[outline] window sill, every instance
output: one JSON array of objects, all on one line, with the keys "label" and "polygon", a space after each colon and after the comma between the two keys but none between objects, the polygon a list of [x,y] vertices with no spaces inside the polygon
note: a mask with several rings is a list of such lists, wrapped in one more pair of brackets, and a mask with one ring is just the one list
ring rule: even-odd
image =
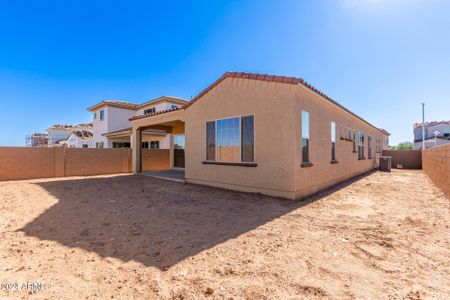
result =
[{"label": "window sill", "polygon": [[301,166],[302,168],[311,167],[313,166],[313,163],[309,162],[305,163],[301,163]]},{"label": "window sill", "polygon": [[203,164],[223,165],[234,166],[252,167],[256,167],[257,165],[256,163],[246,162],[229,162],[211,161],[202,161]]},{"label": "window sill", "polygon": [[373,157],[371,156],[369,156],[368,159],[373,159]]},{"label": "window sill", "polygon": [[331,160],[330,163],[331,164],[336,164],[339,162],[335,160]]},{"label": "window sill", "polygon": [[365,160],[367,158],[364,157],[362,158],[358,158],[358,160]]},{"label": "window sill", "polygon": [[353,153],[357,153],[357,151],[352,151]]}]

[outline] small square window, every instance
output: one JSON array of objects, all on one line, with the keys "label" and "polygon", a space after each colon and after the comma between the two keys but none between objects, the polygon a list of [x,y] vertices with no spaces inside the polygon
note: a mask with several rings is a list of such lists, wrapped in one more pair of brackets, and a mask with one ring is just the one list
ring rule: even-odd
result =
[{"label": "small square window", "polygon": [[144,110],[144,114],[146,115],[155,113],[156,112],[156,108],[154,107]]}]

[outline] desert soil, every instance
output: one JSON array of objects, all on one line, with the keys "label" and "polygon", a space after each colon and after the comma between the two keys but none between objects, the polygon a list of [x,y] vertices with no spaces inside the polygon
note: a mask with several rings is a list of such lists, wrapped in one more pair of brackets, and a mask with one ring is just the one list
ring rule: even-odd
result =
[{"label": "desert soil", "polygon": [[194,185],[171,182],[143,176],[130,175],[31,180],[0,183],[0,298],[69,299],[352,299],[450,299],[450,202],[421,171],[404,171],[388,173],[375,172],[344,183],[305,200],[297,202]]}]

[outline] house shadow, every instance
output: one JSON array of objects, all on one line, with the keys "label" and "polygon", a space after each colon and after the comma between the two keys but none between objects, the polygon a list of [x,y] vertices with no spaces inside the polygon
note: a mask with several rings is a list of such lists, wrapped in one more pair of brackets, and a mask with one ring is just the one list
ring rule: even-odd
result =
[{"label": "house shadow", "polygon": [[184,259],[246,233],[264,224],[336,191],[361,178],[357,177],[301,201],[292,201],[255,194],[237,192],[197,185],[172,182],[143,176],[125,176],[68,180],[52,181],[36,183],[57,199],[57,203],[19,230],[30,236],[45,240],[55,241],[65,246],[80,248],[104,257],[111,257],[126,261],[133,260],[148,266],[152,266],[165,270]]}]

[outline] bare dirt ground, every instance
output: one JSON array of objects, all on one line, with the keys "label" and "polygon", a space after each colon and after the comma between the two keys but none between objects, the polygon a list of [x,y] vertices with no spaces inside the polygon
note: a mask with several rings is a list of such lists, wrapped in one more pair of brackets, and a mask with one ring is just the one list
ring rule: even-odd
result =
[{"label": "bare dirt ground", "polygon": [[[200,186],[170,182],[142,176],[85,177],[7,182],[0,182],[0,298],[77,299],[346,299],[450,299],[450,201],[419,171],[394,171],[390,173],[376,172],[345,183],[303,201],[297,202]],[[46,284],[35,290],[23,286],[25,282]]]}]

